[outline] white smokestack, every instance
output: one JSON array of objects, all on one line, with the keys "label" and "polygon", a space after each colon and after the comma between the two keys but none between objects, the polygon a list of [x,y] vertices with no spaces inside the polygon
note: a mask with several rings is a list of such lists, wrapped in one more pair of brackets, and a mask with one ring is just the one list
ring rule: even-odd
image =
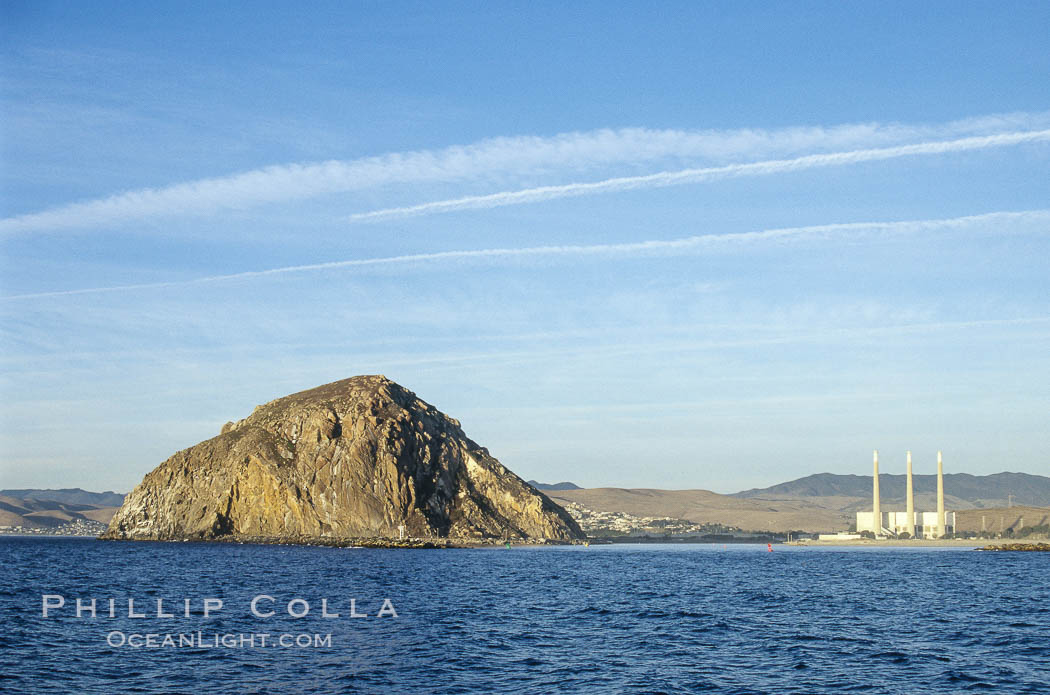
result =
[{"label": "white smokestack", "polygon": [[906,530],[913,538],[915,535],[915,520],[914,507],[913,484],[913,473],[911,452],[907,451],[906,468]]},{"label": "white smokestack", "polygon": [[877,537],[882,535],[881,512],[880,499],[878,451],[875,449],[873,457],[874,474],[873,477],[873,531]]},{"label": "white smokestack", "polygon": [[943,536],[946,532],[944,497],[943,472],[942,453],[938,450],[937,459],[937,513],[938,535]]}]

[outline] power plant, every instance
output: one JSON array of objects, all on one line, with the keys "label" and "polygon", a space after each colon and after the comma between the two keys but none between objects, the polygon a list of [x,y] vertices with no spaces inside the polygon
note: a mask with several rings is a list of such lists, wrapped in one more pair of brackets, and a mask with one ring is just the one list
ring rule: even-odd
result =
[{"label": "power plant", "polygon": [[879,455],[876,449],[873,459],[873,500],[871,512],[856,512],[856,527],[858,532],[869,531],[878,538],[897,537],[905,533],[914,538],[936,539],[955,532],[955,512],[946,512],[944,504],[943,461],[941,451],[937,455],[937,512],[915,512],[914,501],[912,462],[911,451],[907,452],[906,465],[906,510],[902,512],[882,512],[881,508],[879,474]]}]

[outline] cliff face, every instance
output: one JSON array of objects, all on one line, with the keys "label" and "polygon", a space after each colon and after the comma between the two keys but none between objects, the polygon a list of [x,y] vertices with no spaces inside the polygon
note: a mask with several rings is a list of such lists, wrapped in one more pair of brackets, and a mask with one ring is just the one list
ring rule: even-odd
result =
[{"label": "cliff face", "polygon": [[227,536],[397,537],[403,524],[409,537],[489,537],[571,539],[584,537],[576,522],[561,508],[513,474],[463,433],[459,423],[383,376],[359,376],[284,397],[256,408],[248,418],[224,426],[220,435],[176,454],[150,472],[119,509],[102,538],[157,540]]}]

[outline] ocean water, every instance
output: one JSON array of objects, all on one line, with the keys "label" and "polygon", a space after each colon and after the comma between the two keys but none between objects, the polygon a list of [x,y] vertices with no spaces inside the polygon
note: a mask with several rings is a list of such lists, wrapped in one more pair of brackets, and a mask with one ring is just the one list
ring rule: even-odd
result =
[{"label": "ocean water", "polygon": [[[5,693],[823,693],[1050,693],[1050,553],[980,553],[954,549],[844,549],[717,545],[549,547],[475,550],[408,551],[182,543],[124,543],[77,539],[0,537],[0,692]],[[75,614],[78,597],[85,608],[95,598],[96,617]],[[204,599],[221,599],[222,608],[203,616]],[[65,603],[42,617],[44,595],[50,604]],[[143,617],[128,617],[128,598]]]}]

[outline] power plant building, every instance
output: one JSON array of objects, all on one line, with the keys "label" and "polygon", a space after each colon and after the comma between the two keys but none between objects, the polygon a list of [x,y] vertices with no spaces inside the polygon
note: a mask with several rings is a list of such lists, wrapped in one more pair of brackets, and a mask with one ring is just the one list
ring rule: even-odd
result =
[{"label": "power plant building", "polygon": [[939,532],[938,516],[937,512],[914,512],[914,531],[910,528],[907,512],[889,512],[881,512],[882,522],[880,531],[875,533],[873,521],[873,512],[856,512],[857,531],[871,531],[877,536],[898,536],[906,531],[911,537],[918,538],[931,539],[954,533],[955,523],[955,512],[945,512],[945,531]]},{"label": "power plant building", "polygon": [[955,512],[946,512],[944,506],[943,465],[941,452],[938,452],[937,467],[937,512],[915,512],[914,505],[911,452],[907,452],[906,511],[881,512],[878,451],[874,451],[873,499],[872,512],[856,512],[856,528],[858,532],[869,531],[877,537],[898,536],[905,533],[914,538],[939,538],[955,532]]}]

